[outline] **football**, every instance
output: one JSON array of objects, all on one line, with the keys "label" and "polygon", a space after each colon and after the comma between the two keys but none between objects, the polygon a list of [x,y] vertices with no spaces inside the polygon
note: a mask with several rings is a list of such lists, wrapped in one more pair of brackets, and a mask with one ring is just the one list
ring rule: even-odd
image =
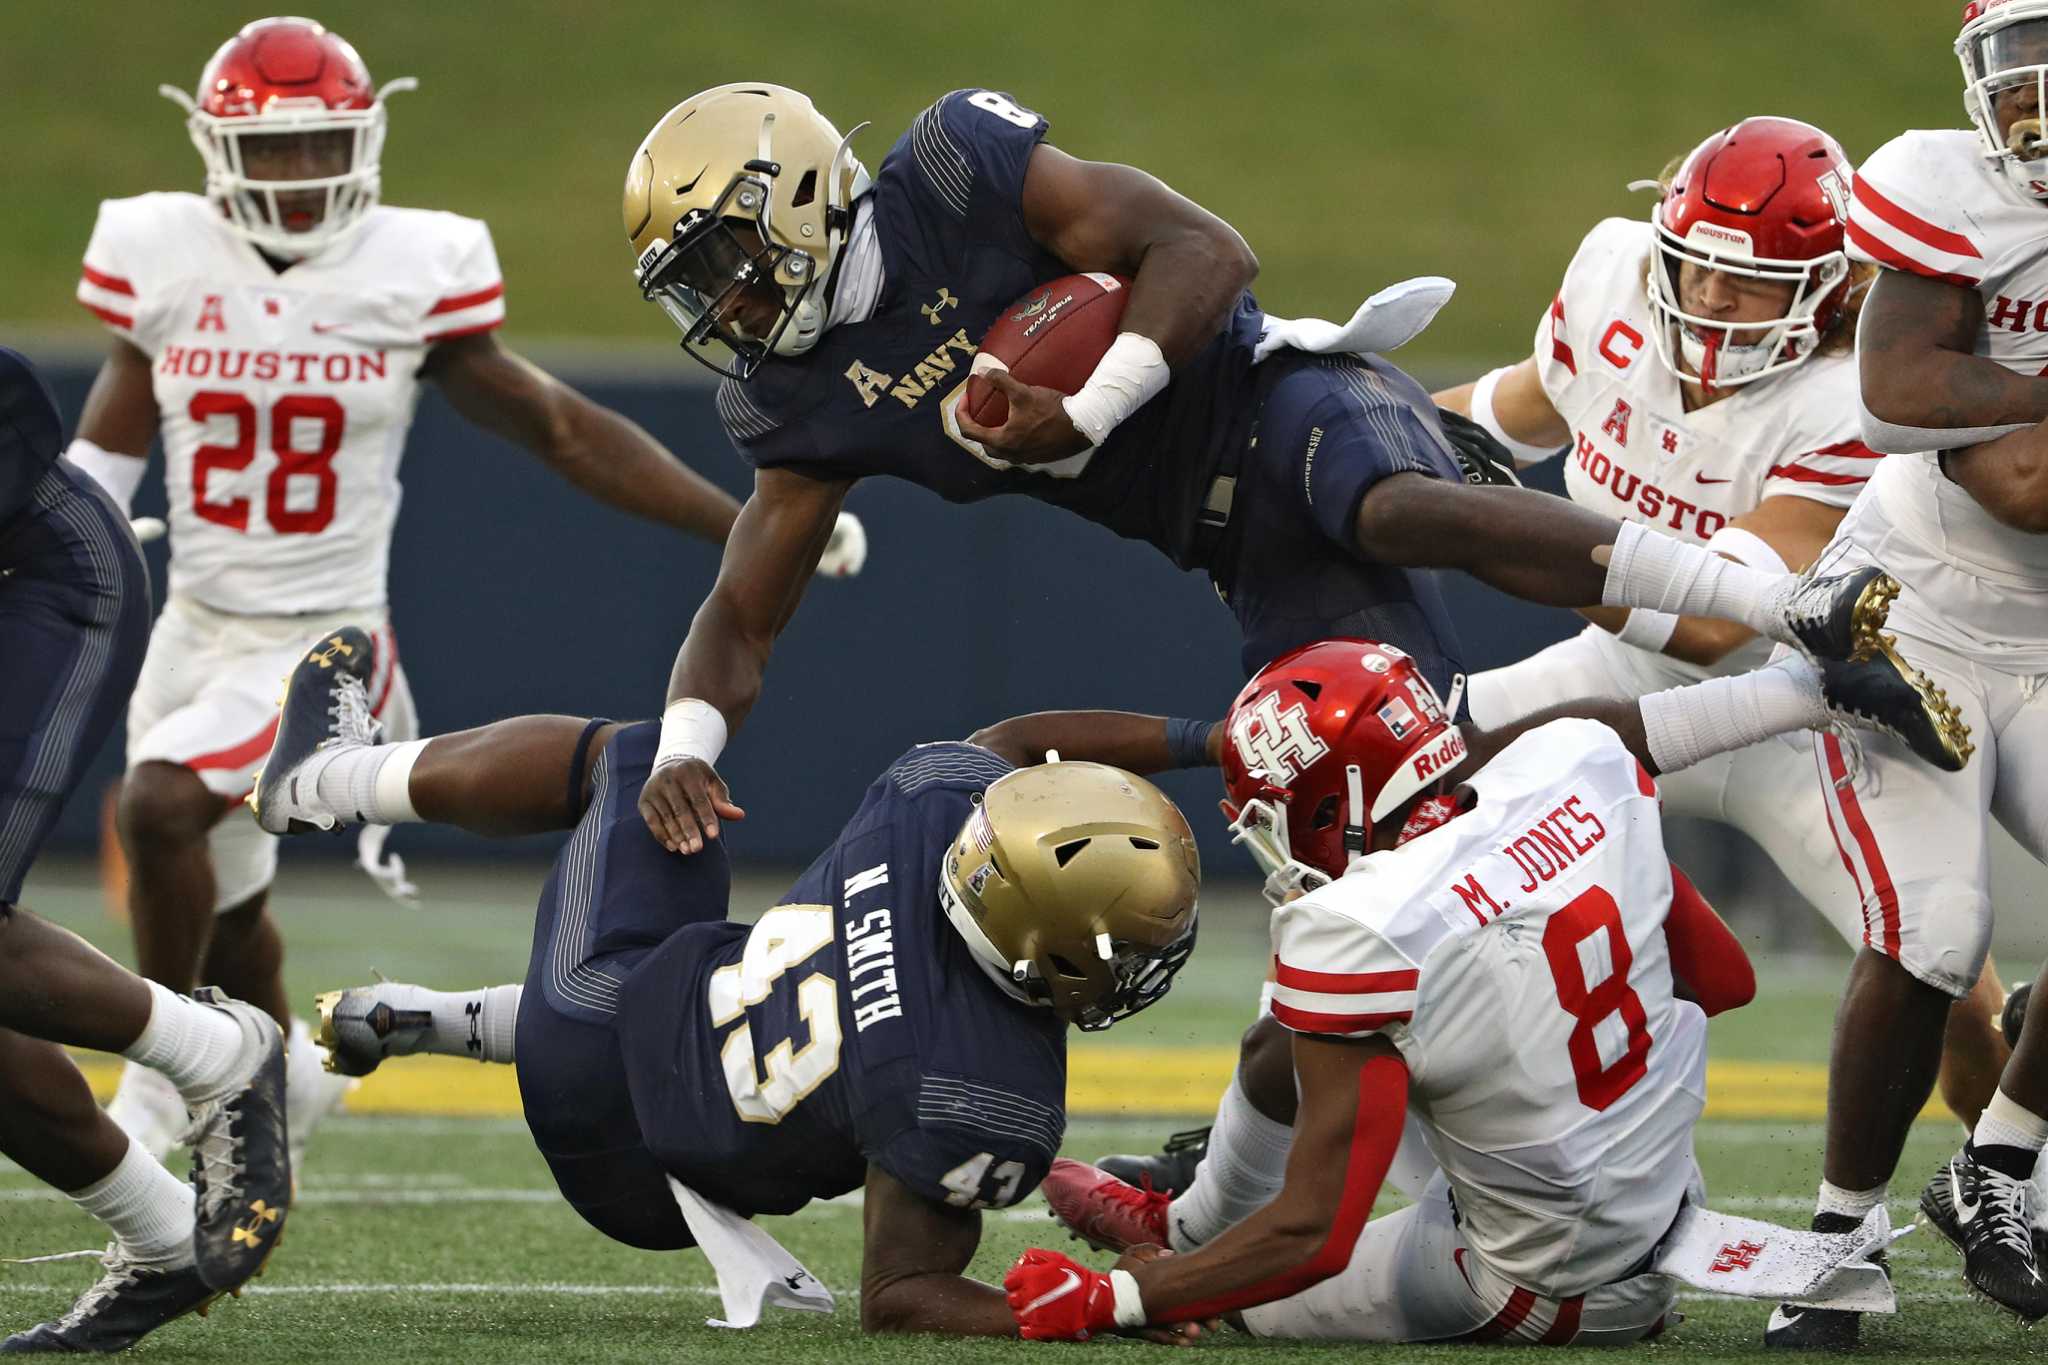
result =
[{"label": "football", "polygon": [[1051,388],[1069,396],[1081,388],[1117,335],[1128,296],[1128,279],[1110,274],[1086,273],[1066,276],[1038,285],[1006,309],[982,337],[963,403],[968,416],[983,426],[1000,427],[1008,417],[1007,398],[981,376],[986,369],[1002,367],[1021,383]]}]

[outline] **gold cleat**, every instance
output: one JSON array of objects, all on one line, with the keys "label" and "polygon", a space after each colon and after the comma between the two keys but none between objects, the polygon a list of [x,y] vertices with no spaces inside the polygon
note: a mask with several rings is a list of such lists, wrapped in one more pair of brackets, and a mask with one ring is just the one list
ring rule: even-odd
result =
[{"label": "gold cleat", "polygon": [[1943,771],[1961,771],[1975,752],[1970,727],[1945,691],[1901,656],[1895,636],[1876,634],[1869,656],[1841,661],[1823,659],[1819,664],[1824,699],[1830,713],[1848,726],[1891,736],[1906,745],[1917,757]]},{"label": "gold cleat", "polygon": [[1881,573],[1870,581],[1859,595],[1852,612],[1850,660],[1870,659],[1882,648],[1896,648],[1896,639],[1881,633],[1887,621],[1890,607],[1901,591],[1900,583],[1888,573]]}]

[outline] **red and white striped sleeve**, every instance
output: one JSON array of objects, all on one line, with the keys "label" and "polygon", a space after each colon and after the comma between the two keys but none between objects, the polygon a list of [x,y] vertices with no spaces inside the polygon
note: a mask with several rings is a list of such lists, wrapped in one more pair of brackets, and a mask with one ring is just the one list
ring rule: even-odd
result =
[{"label": "red and white striped sleeve", "polygon": [[430,303],[422,320],[422,344],[426,346],[498,328],[505,320],[504,285],[488,226],[478,220],[460,219],[465,230],[449,271],[438,282],[438,296]]},{"label": "red and white striped sleeve", "polygon": [[140,302],[131,259],[134,253],[124,229],[123,201],[106,201],[101,204],[91,238],[87,246],[75,295],[78,302],[116,334],[133,339],[136,317]]},{"label": "red and white striped sleeve", "polygon": [[1953,197],[1942,194],[1938,171],[1943,162],[1929,132],[1908,132],[1881,147],[1860,168],[1854,177],[1846,234],[1851,258],[1973,289],[1980,286],[1985,267],[1982,246],[1975,238],[1975,226]]},{"label": "red and white striped sleeve", "polygon": [[1847,507],[1856,499],[1884,456],[1853,437],[1782,458],[1768,470],[1759,494],[1761,500],[1777,496],[1798,496],[1832,506]]},{"label": "red and white striped sleeve", "polygon": [[1284,905],[1274,916],[1275,982],[1272,1007],[1276,1021],[1297,1032],[1337,1037],[1362,1038],[1410,1020],[1416,1005],[1420,971],[1384,938],[1340,912],[1307,899]]}]

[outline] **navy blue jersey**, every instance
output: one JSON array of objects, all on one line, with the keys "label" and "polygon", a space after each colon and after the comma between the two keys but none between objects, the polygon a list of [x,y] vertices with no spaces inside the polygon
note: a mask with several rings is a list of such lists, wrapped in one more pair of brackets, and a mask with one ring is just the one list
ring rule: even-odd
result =
[{"label": "navy blue jersey", "polygon": [[979,341],[1001,312],[1035,285],[1072,272],[1031,238],[1023,221],[1021,198],[1027,163],[1048,128],[1044,120],[995,91],[963,90],[949,94],[920,114],[882,162],[869,197],[885,272],[882,292],[869,319],[836,325],[803,357],[770,356],[749,383],[723,382],[716,401],[722,422],[743,455],[759,468],[787,467],[828,479],[894,474],[958,503],[1018,492],[1064,507],[1127,537],[1147,541],[1187,568],[1193,523],[1222,450],[1247,439],[1252,418],[1252,355],[1264,318],[1249,292],[1241,298],[1226,326],[1196,357],[1176,368],[1169,387],[1117,428],[1094,454],[1035,471],[989,460],[949,427]]},{"label": "navy blue jersey", "polygon": [[1065,1027],[1054,1013],[1013,1000],[984,973],[946,918],[937,893],[942,858],[985,788],[1011,766],[987,750],[959,742],[914,747],[878,778],[839,837],[756,926],[705,923],[680,930],[636,968],[623,991],[618,1021],[636,1115],[647,1147],[677,1179],[741,1213],[783,1213],[860,1187],[872,1162],[927,1197],[970,1208],[1012,1204],[1038,1186],[1059,1146],[1064,1129]]},{"label": "navy blue jersey", "polygon": [[62,433],[58,409],[49,391],[25,356],[0,346],[0,526],[27,512],[34,491],[62,452]]}]

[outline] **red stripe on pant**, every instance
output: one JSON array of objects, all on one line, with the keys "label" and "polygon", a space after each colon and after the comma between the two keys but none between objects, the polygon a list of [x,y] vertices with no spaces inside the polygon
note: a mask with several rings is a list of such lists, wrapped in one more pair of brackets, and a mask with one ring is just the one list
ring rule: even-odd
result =
[{"label": "red stripe on pant", "polygon": [[1502,1340],[1516,1330],[1527,1317],[1536,1302],[1535,1295],[1530,1291],[1518,1287],[1513,1289],[1507,1301],[1491,1321],[1471,1333],[1472,1340],[1486,1342]]},{"label": "red stripe on pant", "polygon": [[1845,821],[1870,874],[1872,895],[1876,899],[1882,918],[1882,952],[1896,961],[1900,955],[1900,916],[1896,891],[1873,832],[1850,780],[1839,737],[1830,733],[1821,736],[1829,777],[1833,784]]}]

